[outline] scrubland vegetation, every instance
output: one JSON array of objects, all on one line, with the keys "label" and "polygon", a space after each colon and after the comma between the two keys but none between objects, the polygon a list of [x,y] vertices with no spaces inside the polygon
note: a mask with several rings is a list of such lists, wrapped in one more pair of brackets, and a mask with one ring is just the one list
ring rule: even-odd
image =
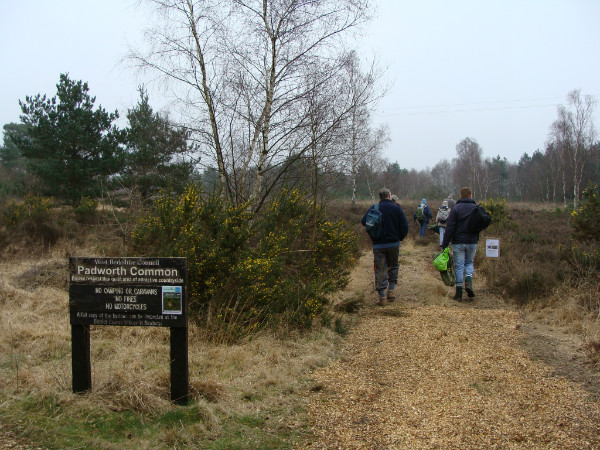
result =
[{"label": "scrubland vegetation", "polygon": [[590,185],[584,192],[582,203],[579,208],[573,211],[557,207],[553,209],[541,204],[516,204],[511,206],[505,202],[488,201],[484,203],[492,213],[495,221],[482,237],[499,237],[501,241],[501,257],[497,259],[486,258],[484,245],[479,244],[476,265],[486,273],[491,288],[502,293],[507,301],[530,310],[545,308],[550,309],[557,323],[568,326],[583,336],[590,362],[597,364],[600,360],[600,241],[595,231],[595,224],[600,218],[598,187]]},{"label": "scrubland vegetation", "polygon": [[[3,274],[0,286],[2,307],[0,407],[3,422],[38,443],[54,448],[288,448],[306,432],[302,406],[302,393],[310,390],[309,371],[334,359],[340,341],[357,318],[352,308],[336,308],[335,292],[346,283],[356,254],[370,247],[357,222],[368,205],[332,204],[315,214],[311,203],[295,191],[284,192],[265,208],[263,221],[257,222],[246,216],[244,209],[222,208],[217,199],[190,187],[181,195],[159,198],[152,207],[137,212],[84,201],[74,207],[55,206],[51,199],[33,196],[7,203],[3,209],[1,240]],[[589,187],[578,210],[572,211],[541,205],[489,200],[486,204],[496,222],[481,236],[501,239],[501,258],[493,261],[485,257],[484,245],[479,246],[476,264],[478,273],[487,277],[489,289],[502,294],[507,302],[528,310],[546,309],[555,322],[583,336],[590,364],[598,364],[600,353],[599,243],[594,228],[600,210],[597,187]],[[71,394],[67,256],[160,255],[187,256],[190,261],[190,381],[192,400],[187,407],[175,406],[169,400],[169,339],[167,329],[138,327],[92,327],[93,391],[84,395]],[[423,244],[434,248],[438,237],[431,234]],[[365,298],[354,299],[359,309],[366,305]]]},{"label": "scrubland vegetation", "polygon": [[[316,208],[296,191],[284,191],[265,208],[264,214],[258,222],[242,208],[224,208],[219,199],[190,186],[180,195],[159,197],[150,208],[135,211],[84,201],[74,207],[56,206],[51,198],[31,196],[4,205],[1,237],[3,272],[0,296],[2,302],[1,387],[3,421],[24,435],[51,448],[66,448],[80,443],[86,448],[286,448],[304,430],[296,394],[310,369],[326,363],[334,354],[339,337],[348,329],[347,319],[332,310],[329,296],[346,283],[358,249],[358,237],[345,221]],[[67,256],[186,256],[189,264],[190,382],[192,401],[188,407],[175,407],[169,400],[169,330],[137,327],[91,327],[93,392],[83,396],[71,394]]]}]

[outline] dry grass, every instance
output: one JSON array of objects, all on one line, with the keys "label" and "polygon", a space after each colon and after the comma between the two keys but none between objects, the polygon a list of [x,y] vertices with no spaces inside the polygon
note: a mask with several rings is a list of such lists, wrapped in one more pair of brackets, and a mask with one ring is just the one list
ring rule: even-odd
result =
[{"label": "dry grass", "polygon": [[550,296],[544,300],[543,305],[538,305],[552,312],[552,322],[560,326],[567,327],[577,334],[582,336],[585,350],[590,362],[600,368],[600,285],[591,277],[579,279],[571,283],[564,283],[558,286]]},{"label": "dry grass", "polygon": [[[181,409],[170,402],[169,346],[169,330],[161,328],[131,327],[91,327],[92,392],[83,396],[71,393],[71,347],[65,250],[56,248],[40,257],[7,258],[0,265],[0,414],[4,423],[27,423],[24,433],[60,446],[72,441],[63,441],[71,432],[68,423],[72,421],[79,429],[93,426],[98,417],[135,414],[145,421],[163,421]],[[294,398],[309,370],[328,364],[340,342],[340,336],[326,327],[308,335],[289,336],[284,341],[278,336],[266,334],[236,345],[215,345],[207,343],[203,330],[191,324],[189,339],[190,392],[194,402],[186,414],[186,430],[177,430],[171,426],[158,426],[160,436],[154,440],[146,438],[147,430],[124,440],[125,447],[109,447],[100,438],[89,448],[164,448],[168,445],[195,448],[202,442],[220,439],[232,439],[230,428],[244,426],[246,420],[266,421],[266,434],[279,430],[282,437],[299,431],[303,425]],[[45,432],[44,427],[57,427]]]},{"label": "dry grass", "polygon": [[492,227],[482,235],[482,241],[488,237],[501,238],[501,257],[497,260],[485,259],[483,246],[479,245],[476,265],[488,278],[490,287],[496,292],[501,293],[511,301],[531,311],[546,309],[545,318],[560,326],[566,326],[584,337],[591,361],[596,361],[600,359],[598,336],[600,332],[600,292],[598,275],[595,271],[583,266],[572,265],[566,261],[561,250],[570,246],[569,212],[558,209],[553,205],[509,204],[512,226]]}]

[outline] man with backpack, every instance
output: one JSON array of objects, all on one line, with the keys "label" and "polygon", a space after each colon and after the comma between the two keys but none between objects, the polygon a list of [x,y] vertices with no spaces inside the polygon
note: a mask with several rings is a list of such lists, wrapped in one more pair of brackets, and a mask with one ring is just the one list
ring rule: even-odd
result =
[{"label": "man with backpack", "polygon": [[472,192],[470,188],[465,187],[460,190],[460,198],[455,205],[450,211],[447,221],[443,240],[441,246],[444,250],[452,241],[456,280],[456,292],[453,300],[462,301],[463,289],[463,276],[464,278],[464,286],[469,298],[473,298],[475,295],[473,290],[472,281],[474,270],[474,259],[479,238],[479,232],[475,232],[469,229],[469,220],[478,206],[472,197]]},{"label": "man with backpack", "polygon": [[430,210],[428,206],[425,198],[423,198],[420,204],[413,215],[414,221],[418,221],[420,225],[420,229],[419,233],[421,238],[425,238],[428,223],[433,217]]},{"label": "man with backpack", "polygon": [[378,304],[382,306],[386,305],[388,300],[395,301],[394,289],[397,285],[399,265],[398,259],[400,242],[405,238],[408,232],[408,222],[402,208],[391,200],[391,193],[389,189],[384,188],[379,190],[380,202],[372,206],[365,214],[361,220],[361,224],[366,227],[373,245],[375,273],[375,286],[378,296]]}]

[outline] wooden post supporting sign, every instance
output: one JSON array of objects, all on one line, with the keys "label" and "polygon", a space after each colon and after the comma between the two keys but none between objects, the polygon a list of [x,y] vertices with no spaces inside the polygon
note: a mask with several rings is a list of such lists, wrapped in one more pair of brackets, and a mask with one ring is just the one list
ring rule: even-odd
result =
[{"label": "wooden post supporting sign", "polygon": [[188,370],[188,327],[183,328],[170,328],[170,335],[171,383],[171,399],[175,404],[185,405],[188,401],[189,385]]},{"label": "wooden post supporting sign", "polygon": [[72,375],[73,393],[79,393],[91,390],[91,367],[90,344],[90,330],[89,325],[79,324],[71,324],[72,346]]}]

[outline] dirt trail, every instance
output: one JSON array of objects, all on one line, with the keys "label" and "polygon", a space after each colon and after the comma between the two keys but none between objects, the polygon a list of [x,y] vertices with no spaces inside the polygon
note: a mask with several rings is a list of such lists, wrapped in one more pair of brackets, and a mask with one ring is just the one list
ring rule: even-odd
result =
[{"label": "dirt trail", "polygon": [[304,449],[387,449],[600,449],[600,380],[597,373],[586,367],[576,338],[533,321],[525,315],[485,290],[485,281],[474,277],[474,287],[477,295],[475,303],[459,303],[452,300],[453,289],[445,287],[430,263],[438,249],[409,242],[401,246],[401,263],[397,300],[386,307],[376,307],[372,279],[372,254],[366,253],[362,258],[344,295],[349,297],[364,294],[366,306],[361,310],[362,318],[349,335],[343,357],[333,364],[313,373],[315,384],[309,400],[314,439]]}]

